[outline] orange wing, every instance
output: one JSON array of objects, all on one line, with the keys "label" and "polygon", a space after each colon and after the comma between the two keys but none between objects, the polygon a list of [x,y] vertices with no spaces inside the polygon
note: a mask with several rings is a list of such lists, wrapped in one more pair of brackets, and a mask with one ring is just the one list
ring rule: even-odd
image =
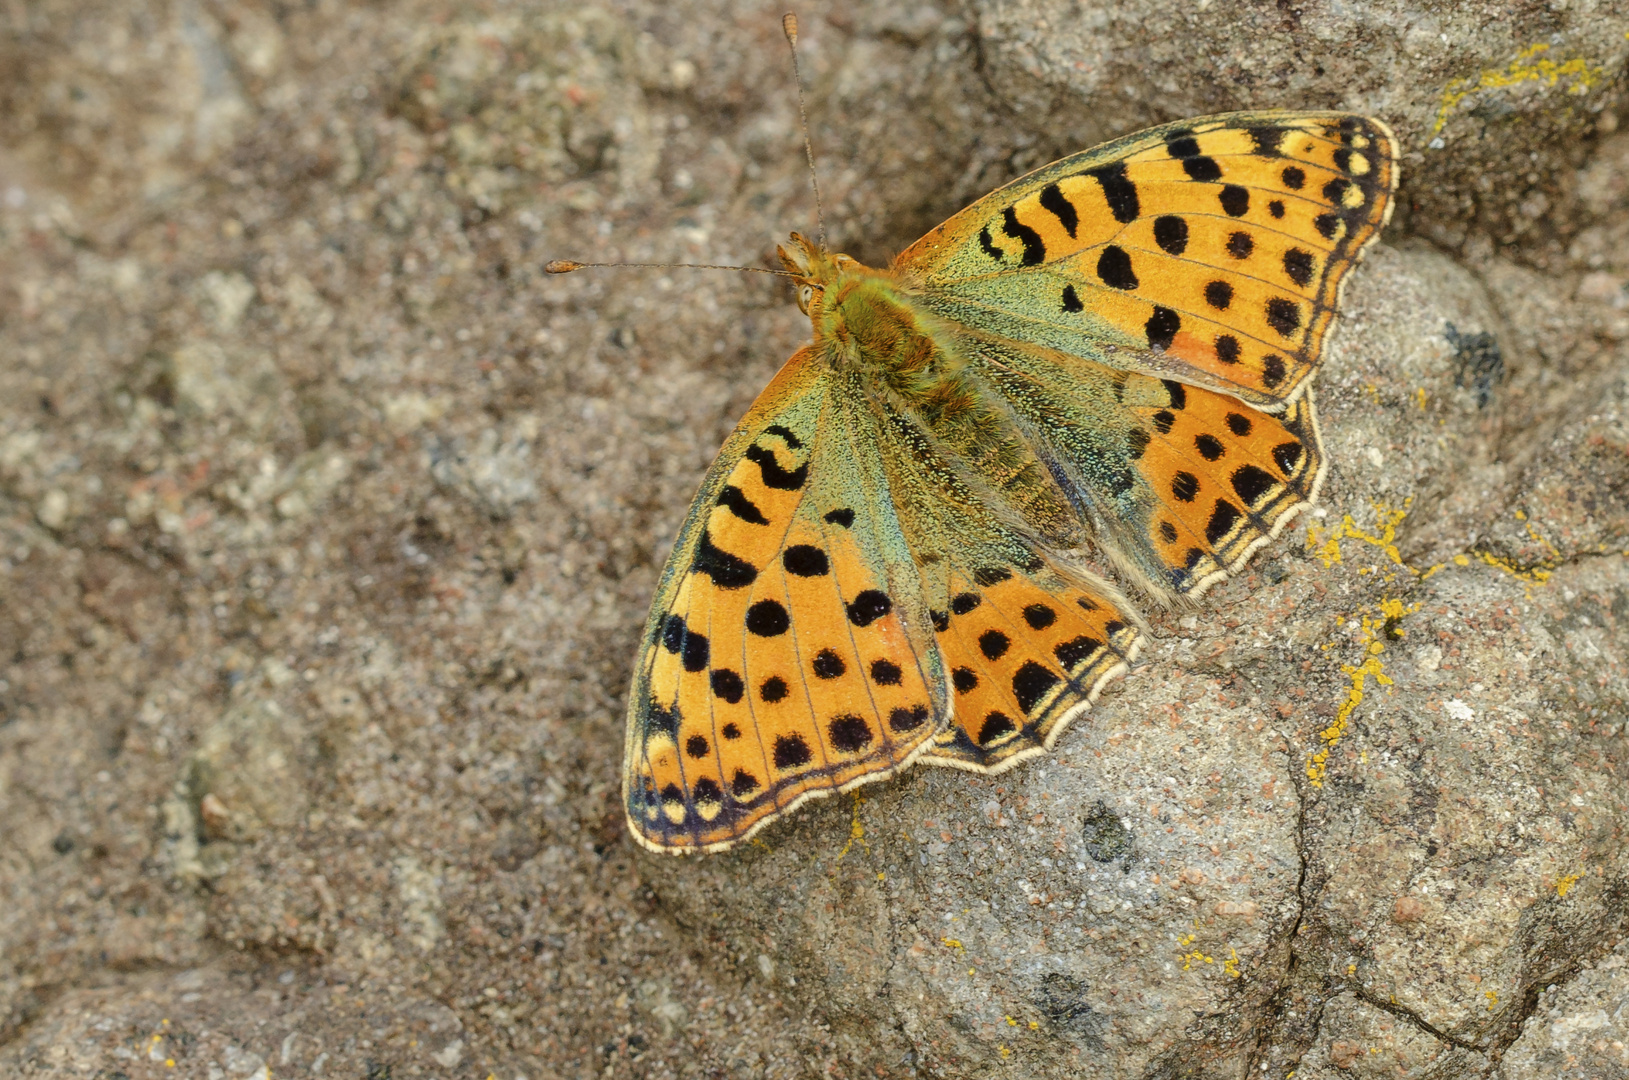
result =
[{"label": "orange wing", "polygon": [[1051,164],[985,197],[925,236],[895,260],[895,270],[922,291],[924,303],[943,317],[987,333],[1108,364],[1214,388],[1273,412],[1294,400],[1318,362],[1345,275],[1389,218],[1396,179],[1396,142],[1383,122],[1350,114],[1258,112],[1215,116],[1152,129]]}]

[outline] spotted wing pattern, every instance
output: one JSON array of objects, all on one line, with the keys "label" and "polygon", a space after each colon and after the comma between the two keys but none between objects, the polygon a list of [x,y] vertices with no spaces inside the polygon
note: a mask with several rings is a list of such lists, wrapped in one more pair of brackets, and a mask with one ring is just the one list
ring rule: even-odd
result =
[{"label": "spotted wing pattern", "polygon": [[887,499],[880,499],[863,461],[856,461],[846,419],[865,418],[832,398],[832,379],[807,349],[796,354],[726,444],[691,509],[653,606],[630,697],[623,795],[634,836],[653,851],[721,851],[805,800],[888,777],[929,748],[946,715],[944,675],[913,566]]},{"label": "spotted wing pattern", "polygon": [[1391,214],[1397,144],[1378,120],[1343,114],[1261,112],[1199,119],[1152,129],[1055,162],[983,198],[925,236],[895,259],[894,271],[923,291],[924,302],[947,320],[1010,339],[1219,390],[1273,412],[1297,397],[1320,355],[1344,279]]},{"label": "spotted wing pattern", "polygon": [[1029,429],[1070,500],[1092,524],[1101,550],[1146,591],[1165,600],[1197,595],[1244,564],[1250,554],[1316,499],[1326,466],[1310,392],[1275,414],[1255,409],[1228,395],[1171,379],[1130,372],[1035,347],[977,335],[966,335],[960,347],[993,395],[1009,403]]}]

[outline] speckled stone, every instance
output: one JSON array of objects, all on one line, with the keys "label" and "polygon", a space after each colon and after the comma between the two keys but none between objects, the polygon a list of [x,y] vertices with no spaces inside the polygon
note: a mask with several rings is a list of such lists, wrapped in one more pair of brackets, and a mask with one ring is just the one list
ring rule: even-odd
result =
[{"label": "speckled stone", "polygon": [[[1332,465],[1324,506],[1194,610],[1161,614],[1141,663],[1043,759],[992,780],[927,769],[799,813],[738,852],[694,862],[652,857],[628,841],[617,796],[628,668],[663,557],[710,455],[808,327],[778,282],[680,270],[542,276],[547,258],[765,263],[788,229],[815,230],[777,8],[701,3],[301,5],[43,0],[0,11],[0,890],[0,1074],[57,1077],[623,1077],[1339,1075],[1368,1068],[1424,1077],[1622,1076],[1623,748],[1629,529],[1629,206],[1614,101],[1624,19],[1613,4],[1404,15],[1391,7],[1090,5],[861,3],[799,6],[809,107],[832,243],[877,264],[966,202],[1054,154],[1186,113],[1238,105],[1378,108],[1406,140],[1401,214],[1352,285],[1317,393]],[[1577,60],[1582,68],[1469,93],[1448,110],[1438,150],[1427,140],[1448,87],[1489,69]]]}]

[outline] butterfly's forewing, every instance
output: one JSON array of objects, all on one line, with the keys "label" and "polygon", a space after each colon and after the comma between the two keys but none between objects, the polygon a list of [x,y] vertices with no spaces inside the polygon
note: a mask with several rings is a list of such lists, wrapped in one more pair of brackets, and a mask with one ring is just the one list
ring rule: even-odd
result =
[{"label": "butterfly's forewing", "polygon": [[1228,395],[985,335],[963,334],[959,345],[976,375],[1013,409],[1070,499],[1092,523],[1101,549],[1150,593],[1165,598],[1197,594],[1244,563],[1250,553],[1283,528],[1297,511],[1316,498],[1325,465],[1309,392],[1275,415],[1254,409]]},{"label": "butterfly's forewing", "polygon": [[1396,175],[1395,139],[1381,122],[1348,114],[1261,112],[1203,118],[1151,129],[1055,162],[988,195],[931,232],[896,258],[894,269],[922,291],[924,303],[948,320],[1020,342],[1218,389],[1273,412],[1294,400],[1317,363],[1345,275],[1388,218]]},{"label": "butterfly's forewing", "polygon": [[690,509],[654,602],[630,695],[624,778],[625,805],[633,835],[649,849],[673,852],[722,850],[804,800],[889,776],[928,748],[946,713],[944,676],[915,569],[874,458],[859,452],[872,419],[855,394],[807,349],[795,354],[726,443]]},{"label": "butterfly's forewing", "polygon": [[951,692],[951,720],[923,761],[983,772],[998,772],[1051,747],[1068,724],[1135,655],[1141,638],[1126,604],[1109,585],[1048,555],[983,492],[976,491],[967,472],[944,454],[930,431],[915,418],[874,399],[880,415],[874,447],[883,465],[902,528],[912,550]]}]

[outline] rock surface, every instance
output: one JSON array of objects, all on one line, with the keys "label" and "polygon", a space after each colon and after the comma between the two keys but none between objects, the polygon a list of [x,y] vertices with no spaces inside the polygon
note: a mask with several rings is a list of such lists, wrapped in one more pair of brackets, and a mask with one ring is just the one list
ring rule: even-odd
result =
[{"label": "rock surface", "polygon": [[1596,1077],[1629,1076],[1623,1032],[1629,629],[1629,136],[1615,133],[1629,12],[1611,3],[1418,11],[1390,4],[1114,5],[1022,2],[819,4],[800,10],[810,109],[833,243],[877,263],[968,200],[1046,158],[1149,123],[1236,106],[1343,106],[1378,111],[1405,143],[1403,214],[1357,274],[1317,392],[1333,467],[1322,510],[1192,612],[1159,615],[1143,662],[1041,760],[992,780],[927,769],[803,811],[742,850],[702,861],[649,857],[626,838],[617,797],[626,670],[666,548],[710,454],[808,325],[776,285],[680,270],[542,278],[547,258],[756,262],[812,215],[776,8],[711,3],[299,5],[48,0],[0,11],[0,815],[0,1072],[65,1077],[884,1075]]}]

